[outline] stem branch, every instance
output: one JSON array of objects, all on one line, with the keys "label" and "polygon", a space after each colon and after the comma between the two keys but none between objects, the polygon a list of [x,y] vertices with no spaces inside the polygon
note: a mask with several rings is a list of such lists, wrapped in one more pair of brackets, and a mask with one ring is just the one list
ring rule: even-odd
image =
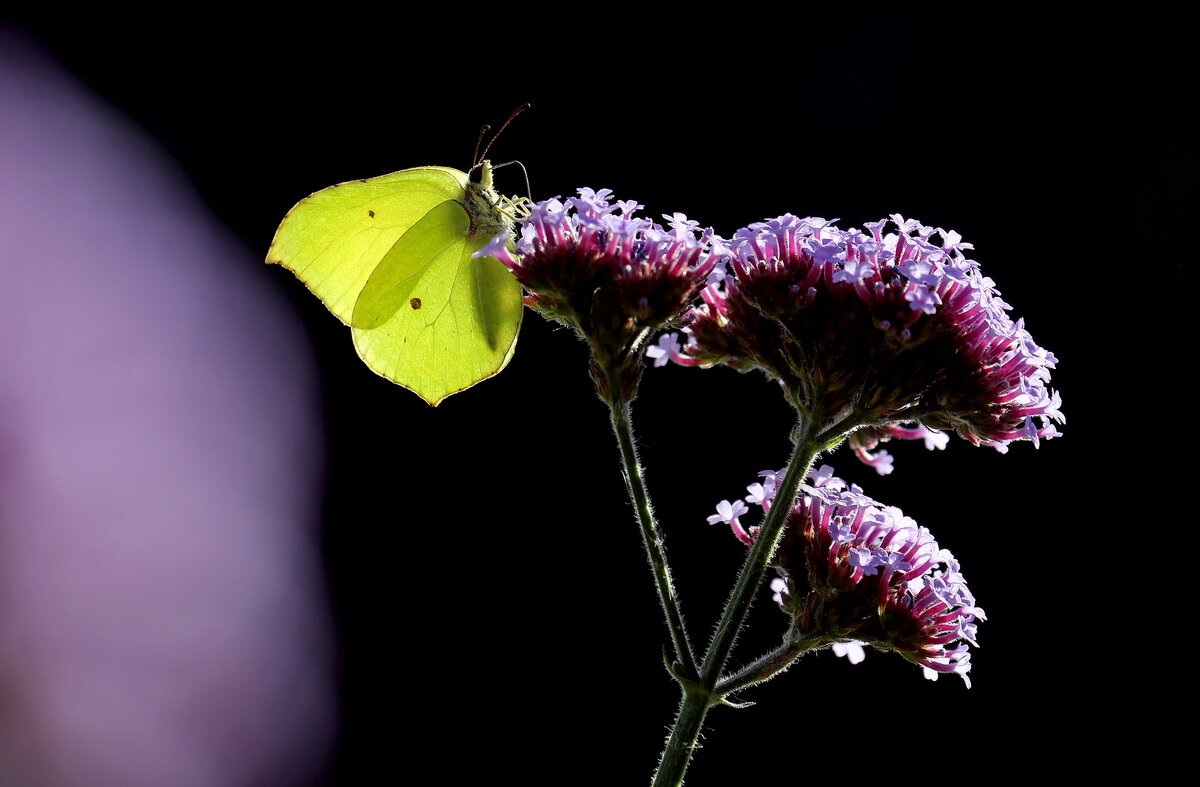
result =
[{"label": "stem branch", "polygon": [[801,640],[786,642],[778,648],[742,668],[735,673],[719,681],[715,689],[716,695],[723,696],[769,679],[789,668],[799,656],[818,645],[818,640]]},{"label": "stem branch", "polygon": [[676,787],[682,784],[687,767],[696,747],[706,713],[720,699],[716,689],[719,676],[725,668],[734,644],[753,602],[781,536],[799,486],[808,473],[815,457],[829,442],[829,434],[811,435],[811,420],[801,414],[794,435],[794,451],[783,479],[777,489],[773,505],[756,536],[724,611],[716,632],[704,659],[697,686],[687,688],[653,782],[654,787]]}]

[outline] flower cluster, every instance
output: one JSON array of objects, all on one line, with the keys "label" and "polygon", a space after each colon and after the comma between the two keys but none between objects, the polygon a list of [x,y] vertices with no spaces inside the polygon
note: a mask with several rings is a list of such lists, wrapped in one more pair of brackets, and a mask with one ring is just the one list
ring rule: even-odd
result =
[{"label": "flower cluster", "polygon": [[589,344],[596,381],[615,372],[627,399],[633,394],[623,389],[636,384],[642,350],[651,334],[677,322],[699,294],[719,255],[728,252],[711,230],[704,230],[697,238],[698,223],[681,214],[665,215],[669,229],[633,214],[644,206],[628,200],[610,203],[611,191],[581,188],[578,196],[562,202],[557,198],[533,204],[513,251],[506,248],[507,238],[499,235],[476,256],[493,256],[508,266],[527,292],[525,304],[547,317],[574,328]]},{"label": "flower cluster", "polygon": [[652,357],[690,365],[724,364],[743,371],[757,369],[780,381],[792,405],[826,425],[847,421],[877,428],[863,440],[902,436],[887,431],[900,422],[953,431],[973,443],[1003,447],[1012,440],[1027,439],[1035,442],[1059,435],[1053,422],[1063,422],[1058,394],[1047,387],[1056,358],[1036,344],[1020,320],[1013,321],[993,284],[963,252],[971,248],[958,234],[895,215],[890,218],[899,232],[884,234],[887,219],[844,231],[821,218],[786,215],[740,229],[730,244],[732,274],[702,290],[703,303],[686,315],[688,342],[682,347],[676,334],[663,338]]},{"label": "flower cluster", "polygon": [[[950,672],[959,674],[970,687],[968,643],[976,645],[976,619],[986,619],[968,588],[953,555],[939,546],[930,533],[896,508],[884,506],[834,476],[832,468],[824,466],[809,475],[812,484],[803,486],[789,513],[775,563],[781,575],[770,584],[776,601],[793,619],[789,638],[824,644],[867,643],[880,650],[892,650],[925,668],[927,676]],[[709,523],[728,522],[741,542],[753,544],[756,528],[744,529],[738,518],[750,510],[741,500],[731,503],[723,501]],[[762,482],[750,485],[745,501],[770,509],[779,472],[764,471]]]}]

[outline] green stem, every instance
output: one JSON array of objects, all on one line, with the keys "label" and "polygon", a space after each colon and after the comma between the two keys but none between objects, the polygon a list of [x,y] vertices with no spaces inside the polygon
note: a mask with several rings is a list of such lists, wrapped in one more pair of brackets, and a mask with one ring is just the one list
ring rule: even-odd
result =
[{"label": "green stem", "polygon": [[683,778],[691,758],[695,750],[705,715],[714,702],[711,695],[697,688],[687,688],[685,694],[655,774],[651,787],[677,787],[683,783]]},{"label": "green stem", "polygon": [[779,503],[771,508],[754,540],[706,656],[702,670],[702,680],[710,679],[714,686],[718,674],[723,669],[767,570],[770,559],[774,553],[791,509],[789,502],[794,500],[800,485],[809,472],[814,458],[822,446],[810,442],[806,422],[802,421],[798,428],[798,439],[795,452],[788,465],[784,478],[777,488],[774,499]]},{"label": "green stem", "polygon": [[813,639],[787,642],[775,650],[763,656],[729,676],[720,680],[716,685],[715,693],[721,697],[752,685],[766,681],[789,668],[800,655],[819,646],[821,641]]},{"label": "green stem", "polygon": [[794,499],[816,456],[828,443],[827,435],[813,436],[809,418],[801,415],[794,434],[794,452],[775,494],[775,502],[756,536],[724,611],[716,633],[705,657],[697,686],[685,688],[685,694],[653,782],[654,787],[676,787],[681,784],[701,731],[705,715],[710,707],[720,701],[716,689],[718,678],[725,667],[734,644],[757,593],[780,538]]},{"label": "green stem", "polygon": [[[634,440],[629,401],[621,401],[615,393],[608,402],[612,426],[620,449],[623,474],[630,498],[633,502],[647,555],[656,583],[659,599],[665,615],[673,643],[676,661],[687,675],[693,677],[697,674],[696,662],[684,624],[666,556],[663,538],[656,524]],[[614,379],[609,388],[616,388]]]}]

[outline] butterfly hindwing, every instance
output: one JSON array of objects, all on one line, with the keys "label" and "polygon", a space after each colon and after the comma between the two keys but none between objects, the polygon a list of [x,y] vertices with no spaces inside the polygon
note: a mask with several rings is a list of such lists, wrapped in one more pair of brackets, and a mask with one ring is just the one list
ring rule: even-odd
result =
[{"label": "butterfly hindwing", "polygon": [[[394,293],[399,305],[391,317],[372,329],[353,329],[355,345],[361,358],[378,373],[416,392],[432,404],[495,374],[511,359],[522,314],[519,284],[495,258],[472,258],[472,253],[483,246],[483,241],[471,241],[461,234],[450,244],[448,234],[433,241],[422,241],[427,248],[445,247],[437,257],[429,260],[412,286],[397,287]],[[441,209],[446,212],[463,210],[456,203]]]},{"label": "butterfly hindwing", "polygon": [[390,319],[404,304],[411,304],[414,297],[432,305],[450,297],[443,278],[456,275],[458,259],[470,225],[469,217],[463,207],[453,200],[446,200],[436,206],[400,236],[380,261],[362,288],[354,308],[351,324],[354,328],[375,329]]}]

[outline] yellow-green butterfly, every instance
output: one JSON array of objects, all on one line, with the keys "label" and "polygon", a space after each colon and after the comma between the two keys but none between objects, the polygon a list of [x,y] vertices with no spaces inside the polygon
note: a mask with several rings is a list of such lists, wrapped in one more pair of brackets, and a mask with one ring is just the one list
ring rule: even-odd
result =
[{"label": "yellow-green butterfly", "polygon": [[427,166],[330,186],[300,201],[285,215],[268,252],[267,261],[288,267],[340,320],[351,327],[357,353],[373,371],[417,393],[432,405],[499,372],[513,356],[523,310],[520,285],[503,264],[492,257],[474,259],[471,255],[504,231],[511,237],[522,202],[499,195],[492,187],[492,164],[479,159],[480,180],[472,182],[468,174],[448,167]]}]

